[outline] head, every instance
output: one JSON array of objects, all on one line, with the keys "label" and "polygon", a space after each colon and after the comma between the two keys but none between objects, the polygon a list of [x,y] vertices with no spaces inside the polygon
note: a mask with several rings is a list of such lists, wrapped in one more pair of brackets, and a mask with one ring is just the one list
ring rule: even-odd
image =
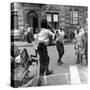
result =
[{"label": "head", "polygon": [[60,25],[59,27],[60,31],[64,30],[65,29],[63,25]]},{"label": "head", "polygon": [[78,35],[80,28],[80,26],[76,26],[76,31]]},{"label": "head", "polygon": [[64,31],[65,30],[63,26],[62,28],[61,26],[60,31]]},{"label": "head", "polygon": [[76,29],[79,30],[80,30],[80,26],[76,26]]},{"label": "head", "polygon": [[56,32],[56,35],[58,35],[58,29]]},{"label": "head", "polygon": [[26,28],[30,27],[29,26],[29,24],[26,24]]},{"label": "head", "polygon": [[77,35],[79,32],[79,30],[77,30]]},{"label": "head", "polygon": [[41,24],[41,28],[46,28],[47,30],[47,20],[46,19],[42,19]]}]

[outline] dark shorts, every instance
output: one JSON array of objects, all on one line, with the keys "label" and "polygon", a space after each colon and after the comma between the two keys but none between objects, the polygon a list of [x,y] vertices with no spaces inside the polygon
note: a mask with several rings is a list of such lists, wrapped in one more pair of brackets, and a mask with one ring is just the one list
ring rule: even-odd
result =
[{"label": "dark shorts", "polygon": [[58,41],[56,43],[56,47],[59,54],[60,57],[61,55],[61,58],[64,53],[64,46],[62,42]]}]

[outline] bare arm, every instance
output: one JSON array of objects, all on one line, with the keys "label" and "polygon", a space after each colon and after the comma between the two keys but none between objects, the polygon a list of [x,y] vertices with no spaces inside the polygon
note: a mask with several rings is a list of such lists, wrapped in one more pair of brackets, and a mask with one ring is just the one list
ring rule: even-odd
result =
[{"label": "bare arm", "polygon": [[48,35],[53,37],[51,38],[54,39],[55,35],[55,34],[48,30]]}]

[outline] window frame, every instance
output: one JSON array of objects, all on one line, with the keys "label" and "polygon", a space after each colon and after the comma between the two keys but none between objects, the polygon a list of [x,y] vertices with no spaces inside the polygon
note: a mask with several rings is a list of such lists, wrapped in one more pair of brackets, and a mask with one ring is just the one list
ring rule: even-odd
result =
[{"label": "window frame", "polygon": [[[73,25],[78,25],[79,23],[79,11],[77,10],[70,10],[70,24]],[[74,12],[77,12],[77,16],[74,16]],[[74,23],[74,21],[77,21],[77,23]],[[75,20],[76,19],[78,20]]]},{"label": "window frame", "polygon": [[[59,13],[53,12],[46,12],[46,20],[47,18],[47,14],[51,14],[51,22],[47,22],[49,23],[56,29],[59,27]],[[58,17],[57,16],[58,20],[57,22],[55,21],[54,20],[54,15],[57,15]],[[47,21],[48,21],[48,20],[47,19]]]}]

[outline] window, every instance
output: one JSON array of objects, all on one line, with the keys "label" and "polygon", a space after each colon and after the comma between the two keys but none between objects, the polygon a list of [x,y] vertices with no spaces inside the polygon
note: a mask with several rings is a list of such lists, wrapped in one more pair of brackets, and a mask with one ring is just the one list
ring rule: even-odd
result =
[{"label": "window", "polygon": [[70,11],[70,24],[78,24],[78,11]]},{"label": "window", "polygon": [[51,14],[47,14],[47,21],[49,22],[53,21],[51,19]]},{"label": "window", "polygon": [[53,17],[54,22],[58,22],[58,15],[56,14],[54,14]]},{"label": "window", "polygon": [[48,23],[50,23],[54,29],[57,29],[58,27],[58,21],[59,23],[58,17],[58,13],[48,13],[46,14]]}]

